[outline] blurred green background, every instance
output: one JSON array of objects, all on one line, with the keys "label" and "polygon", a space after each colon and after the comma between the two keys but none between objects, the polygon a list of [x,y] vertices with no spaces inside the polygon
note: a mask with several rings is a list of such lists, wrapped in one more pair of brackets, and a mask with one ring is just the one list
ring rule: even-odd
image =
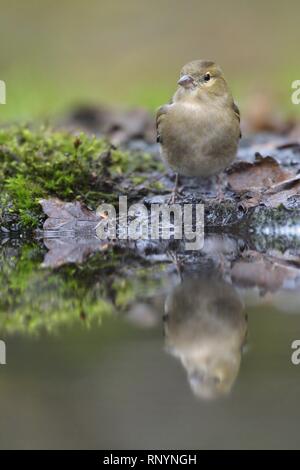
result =
[{"label": "blurred green background", "polygon": [[77,0],[44,1],[32,0],[0,0],[1,65],[0,78],[7,83],[7,106],[0,106],[0,119],[20,119],[47,116],[60,111],[74,103],[91,102],[105,102],[124,105],[141,105],[153,109],[169,99],[174,90],[179,70],[184,63],[196,58],[207,58],[216,60],[223,68],[235,95],[242,106],[255,90],[268,91],[283,109],[293,112],[299,112],[299,108],[291,104],[291,81],[300,78],[299,60],[300,30],[299,26],[300,0],[288,0],[284,2],[277,0],[218,0],[89,0],[84,2]]}]

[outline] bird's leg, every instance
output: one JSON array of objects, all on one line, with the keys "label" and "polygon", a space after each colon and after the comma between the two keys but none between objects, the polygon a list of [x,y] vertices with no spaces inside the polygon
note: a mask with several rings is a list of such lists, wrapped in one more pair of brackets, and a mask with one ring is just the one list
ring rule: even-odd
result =
[{"label": "bird's leg", "polygon": [[179,193],[178,187],[179,181],[179,174],[177,173],[175,173],[175,183],[170,197],[168,201],[168,204],[174,204]]},{"label": "bird's leg", "polygon": [[221,202],[225,197],[223,189],[225,178],[223,173],[216,176],[216,198],[218,202]]},{"label": "bird's leg", "polygon": [[169,255],[173,262],[175,266],[177,274],[181,282],[183,281],[183,266],[182,262],[178,259],[177,253],[172,251],[168,251],[167,254]]}]

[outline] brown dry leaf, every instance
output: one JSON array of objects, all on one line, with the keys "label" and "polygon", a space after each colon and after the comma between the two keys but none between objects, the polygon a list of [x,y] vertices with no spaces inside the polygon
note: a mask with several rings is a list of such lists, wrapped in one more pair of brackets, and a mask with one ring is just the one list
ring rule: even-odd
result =
[{"label": "brown dry leaf", "polygon": [[51,199],[44,199],[40,201],[44,212],[48,217],[43,226],[44,231],[76,232],[89,231],[95,228],[100,220],[100,216],[90,210],[79,201],[69,202],[65,202],[55,198]]},{"label": "brown dry leaf", "polygon": [[241,161],[232,165],[228,171],[228,181],[233,191],[240,193],[247,192],[252,190],[256,191],[269,188],[276,184],[292,177],[293,173],[282,168],[274,158],[268,156],[263,158],[260,154],[257,154],[254,163],[250,163]]},{"label": "brown dry leaf", "polygon": [[255,254],[247,260],[240,260],[235,263],[232,269],[232,280],[242,287],[258,287],[264,292],[274,292],[281,288],[286,281],[298,279],[300,275],[300,271],[293,262],[289,263],[287,260],[275,259],[270,259],[266,256],[258,254]]},{"label": "brown dry leaf", "polygon": [[241,201],[241,205],[245,210],[262,204],[268,207],[275,208],[286,204],[289,198],[300,194],[300,176],[295,174],[291,171],[282,168],[278,162],[272,157],[263,157],[258,153],[254,163],[240,161],[235,164],[228,170],[228,181],[232,190],[245,196]]},{"label": "brown dry leaf", "polygon": [[108,244],[95,238],[90,238],[86,239],[82,238],[60,237],[62,238],[44,238],[44,244],[49,250],[45,256],[41,267],[47,267],[56,268],[64,264],[71,263],[81,263],[90,255],[99,251],[106,251]]},{"label": "brown dry leaf", "polygon": [[[273,191],[273,188],[271,188],[272,192],[267,191],[263,196],[261,203],[263,203],[265,206],[275,208],[286,204],[289,198],[300,194],[300,182],[299,176],[291,181],[289,179],[287,183],[281,185],[276,188],[276,191]],[[282,187],[282,189],[279,188]]]},{"label": "brown dry leaf", "polygon": [[44,212],[48,217],[43,226],[44,232],[44,244],[49,250],[45,257],[42,266],[55,268],[67,263],[81,263],[91,254],[98,251],[106,250],[108,246],[107,241],[102,241],[97,238],[95,230],[97,225],[101,219],[101,216],[90,210],[79,201],[69,202],[64,202],[58,199],[40,200]]},{"label": "brown dry leaf", "polygon": [[266,191],[255,194],[250,198],[242,201],[241,205],[246,209],[257,206],[261,204],[267,207],[273,208],[277,208],[281,205],[285,206],[289,199],[294,196],[300,195],[300,175],[297,175],[294,177],[286,180],[274,185]]}]

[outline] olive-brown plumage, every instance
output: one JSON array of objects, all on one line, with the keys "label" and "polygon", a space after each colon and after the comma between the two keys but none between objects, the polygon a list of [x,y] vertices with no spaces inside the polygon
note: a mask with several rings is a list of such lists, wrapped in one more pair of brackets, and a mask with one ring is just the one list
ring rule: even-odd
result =
[{"label": "olive-brown plumage", "polygon": [[168,165],[177,173],[188,176],[207,177],[218,174],[231,164],[236,155],[240,136],[240,114],[220,68],[213,61],[196,60],[185,65],[181,71],[178,87],[170,104],[160,107],[157,113],[157,132],[158,140],[161,144],[162,154]]},{"label": "olive-brown plumage", "polygon": [[238,294],[233,287],[222,279],[213,275],[186,278],[171,291],[165,302],[165,321],[164,325],[166,346],[169,352],[179,359],[187,372],[191,388],[198,397],[209,399],[215,398],[229,393],[235,381],[239,371],[242,354],[242,348],[245,343],[247,331],[247,321],[243,309],[243,304]]}]

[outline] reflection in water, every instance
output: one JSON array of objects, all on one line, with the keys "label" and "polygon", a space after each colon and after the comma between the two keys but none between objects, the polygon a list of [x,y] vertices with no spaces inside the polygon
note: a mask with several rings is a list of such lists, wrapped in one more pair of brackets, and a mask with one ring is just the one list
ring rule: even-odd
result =
[{"label": "reflection in water", "polygon": [[179,358],[187,372],[189,382],[194,393],[199,397],[209,399],[224,395],[230,392],[238,373],[241,360],[241,353],[247,330],[247,322],[243,310],[243,305],[238,294],[233,286],[218,278],[213,277],[185,279],[180,285],[176,286],[166,300],[165,309],[165,329],[167,349],[175,356]]},{"label": "reflection in water", "polygon": [[[206,245],[200,254],[178,254],[176,267],[184,273],[182,283],[174,288],[178,273],[168,255],[149,252],[144,256],[116,247],[88,258],[81,264],[66,264],[54,269],[41,266],[46,249],[36,243],[3,243],[0,253],[0,338],[6,341],[8,354],[7,365],[1,367],[0,415],[3,431],[0,436],[0,448],[122,448],[299,448],[300,413],[298,404],[300,392],[299,367],[291,363],[292,342],[299,338],[300,324],[299,308],[300,264],[293,251],[259,253],[248,249],[237,240],[215,236],[206,237]],[[240,374],[241,351],[246,335],[247,325],[240,295],[251,320],[252,347]],[[178,361],[162,351],[161,318],[166,304],[165,344]],[[238,388],[225,399],[208,403],[195,399],[223,397],[232,389],[238,373],[239,379]],[[195,398],[191,394],[180,363],[187,372]]]}]

